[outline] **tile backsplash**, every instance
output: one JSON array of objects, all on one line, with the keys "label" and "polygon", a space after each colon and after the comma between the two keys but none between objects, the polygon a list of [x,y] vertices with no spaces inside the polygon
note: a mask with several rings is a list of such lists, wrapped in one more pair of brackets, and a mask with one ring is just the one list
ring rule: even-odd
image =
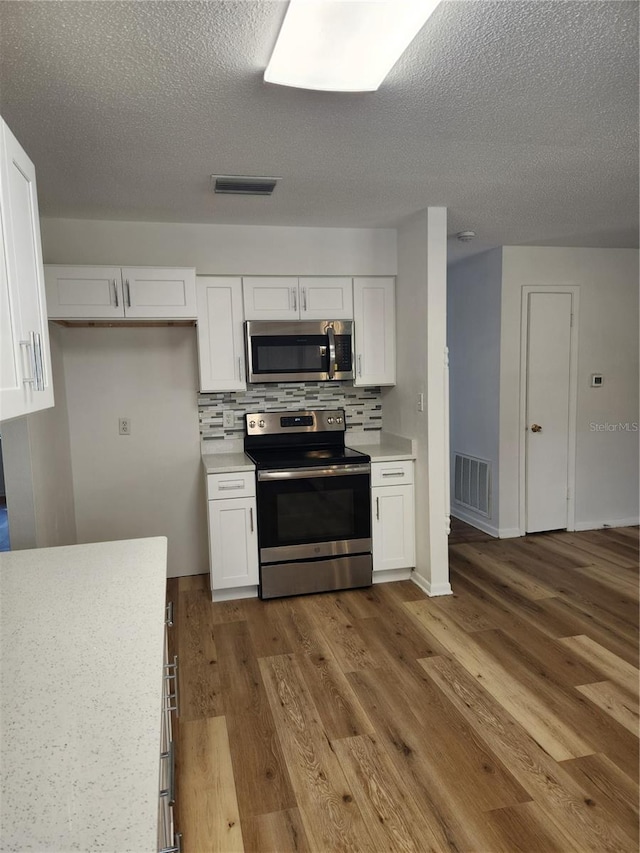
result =
[{"label": "tile backsplash", "polygon": [[[348,383],[305,382],[299,383],[253,384],[245,391],[202,394],[198,396],[200,431],[202,440],[219,440],[244,438],[244,414],[253,411],[266,411],[345,408],[347,430],[354,429],[360,431],[379,431],[382,427],[382,402],[380,387],[355,387]],[[234,429],[223,429],[223,411],[234,410]]]}]

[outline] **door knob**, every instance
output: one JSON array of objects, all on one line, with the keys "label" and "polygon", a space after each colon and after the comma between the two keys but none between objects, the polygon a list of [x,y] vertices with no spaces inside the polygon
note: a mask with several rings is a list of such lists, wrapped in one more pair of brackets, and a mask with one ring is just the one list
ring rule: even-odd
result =
[{"label": "door knob", "polygon": [[533,424],[531,427],[531,431],[535,433],[541,432],[542,430],[542,426],[537,424]]}]

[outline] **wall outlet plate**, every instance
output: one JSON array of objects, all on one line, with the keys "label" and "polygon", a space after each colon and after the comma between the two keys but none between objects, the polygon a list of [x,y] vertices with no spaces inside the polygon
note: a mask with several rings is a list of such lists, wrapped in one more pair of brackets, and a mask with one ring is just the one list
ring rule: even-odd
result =
[{"label": "wall outlet plate", "polygon": [[131,435],[131,419],[126,417],[119,418],[119,435]]},{"label": "wall outlet plate", "polygon": [[223,413],[223,428],[228,429],[234,428],[235,424],[235,412],[232,410],[225,410]]},{"label": "wall outlet plate", "polygon": [[591,374],[591,387],[601,387],[603,384],[603,374]]}]

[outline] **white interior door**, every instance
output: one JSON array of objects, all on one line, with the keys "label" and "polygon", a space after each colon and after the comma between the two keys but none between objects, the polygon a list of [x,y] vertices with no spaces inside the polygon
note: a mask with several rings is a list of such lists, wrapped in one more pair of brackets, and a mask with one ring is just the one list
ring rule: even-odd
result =
[{"label": "white interior door", "polygon": [[527,533],[567,528],[568,522],[571,374],[572,292],[529,292],[527,306],[525,484],[525,529]]}]

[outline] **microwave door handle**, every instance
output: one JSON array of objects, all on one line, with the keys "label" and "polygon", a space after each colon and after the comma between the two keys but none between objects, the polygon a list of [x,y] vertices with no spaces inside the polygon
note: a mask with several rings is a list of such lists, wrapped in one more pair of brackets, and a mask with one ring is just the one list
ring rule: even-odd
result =
[{"label": "microwave door handle", "polygon": [[333,326],[328,325],[325,330],[328,338],[329,346],[329,369],[328,371],[329,379],[335,379],[336,358],[335,337]]}]

